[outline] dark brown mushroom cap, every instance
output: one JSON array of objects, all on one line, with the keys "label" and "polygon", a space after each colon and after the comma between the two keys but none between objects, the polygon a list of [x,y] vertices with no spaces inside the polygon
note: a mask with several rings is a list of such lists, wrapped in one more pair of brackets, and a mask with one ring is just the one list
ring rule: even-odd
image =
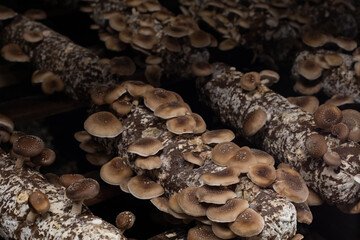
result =
[{"label": "dark brown mushroom cap", "polygon": [[184,116],[180,116],[170,119],[169,118],[166,122],[166,126],[169,131],[175,134],[181,135],[182,134],[193,133],[193,131],[196,126],[196,122],[194,119],[191,115],[182,115]]},{"label": "dark brown mushroom cap", "polygon": [[221,239],[232,239],[236,237],[236,236],[229,228],[227,223],[220,223],[212,222],[211,227],[212,230],[215,235]]},{"label": "dark brown mushroom cap", "polygon": [[225,142],[217,144],[212,150],[211,153],[211,157],[215,164],[222,166],[226,166],[228,161],[240,150],[240,147],[234,143],[232,142]]},{"label": "dark brown mushroom cap", "polygon": [[306,32],[302,37],[302,41],[307,45],[311,47],[320,47],[324,45],[329,41],[329,37],[318,30],[313,30]]},{"label": "dark brown mushroom cap", "polygon": [[210,63],[201,61],[199,62],[194,62],[191,66],[192,71],[195,76],[202,77],[207,76],[213,73],[214,70],[212,65]]},{"label": "dark brown mushroom cap", "polygon": [[267,120],[267,115],[265,111],[261,109],[257,109],[248,114],[245,119],[243,125],[243,132],[245,136],[250,137],[256,134],[265,124]]},{"label": "dark brown mushroom cap", "polygon": [[25,135],[21,136],[14,142],[13,147],[13,151],[17,154],[27,157],[34,157],[37,155],[39,155],[44,148],[44,143],[39,137],[31,135]]},{"label": "dark brown mushroom cap", "polygon": [[146,92],[144,96],[144,102],[145,106],[146,106],[153,111],[160,105],[168,102],[177,101],[177,98],[175,94],[172,93],[174,92],[169,91],[159,88],[155,88],[151,90]]},{"label": "dark brown mushroom cap", "polygon": [[47,148],[44,148],[39,155],[35,155],[37,156],[31,158],[31,160],[34,164],[42,166],[48,166],[52,164],[55,160],[56,156],[55,152],[51,149]]},{"label": "dark brown mushroom cap", "polygon": [[330,130],[332,126],[340,122],[341,122],[342,118],[343,118],[342,113],[340,109],[333,105],[327,104],[323,104],[318,107],[314,114],[314,119],[316,126],[322,129],[326,130]]},{"label": "dark brown mushroom cap", "polygon": [[112,74],[116,74],[122,76],[129,76],[135,73],[136,68],[135,64],[131,58],[125,56],[121,56],[119,57],[115,57],[110,60],[110,71]]},{"label": "dark brown mushroom cap", "polygon": [[206,186],[208,185],[204,185],[200,187],[199,187],[196,192],[196,196],[200,202],[210,203],[215,204],[222,204],[226,203],[227,200],[232,199],[236,197],[236,193],[228,189],[216,187]]},{"label": "dark brown mushroom cap", "polygon": [[342,141],[346,140],[349,136],[350,131],[347,125],[341,122],[332,126],[331,131],[332,134],[336,136],[336,137]]},{"label": "dark brown mushroom cap", "polygon": [[251,237],[261,233],[265,225],[264,219],[261,215],[251,208],[248,208],[241,213],[240,213],[234,222],[229,224],[230,229],[237,235],[243,237]]},{"label": "dark brown mushroom cap", "polygon": [[133,175],[133,173],[130,167],[126,164],[124,159],[120,157],[115,157],[101,167],[100,174],[101,179],[105,182],[111,185],[119,185],[124,181],[129,178]]},{"label": "dark brown mushroom cap", "polygon": [[45,11],[40,9],[29,9],[25,11],[24,16],[33,20],[41,20],[46,19],[47,15]]},{"label": "dark brown mushroom cap", "polygon": [[257,161],[250,148],[246,146],[245,146],[243,147],[242,147],[236,152],[234,156],[232,156],[226,164],[228,167],[232,167],[237,169],[240,173],[247,173],[249,169],[249,167],[257,163]]},{"label": "dark brown mushroom cap", "polygon": [[136,217],[135,216],[132,212],[128,211],[124,211],[124,212],[119,213],[116,217],[115,223],[118,228],[124,231],[131,228],[135,222]]},{"label": "dark brown mushroom cap", "polygon": [[147,33],[143,33],[139,32],[132,35],[132,43],[137,46],[141,48],[149,50],[152,49],[157,42],[158,41],[155,35],[155,33],[151,28],[147,28],[152,30],[152,32],[148,31],[145,32]]},{"label": "dark brown mushroom cap", "polygon": [[64,186],[66,188],[70,186],[70,185],[76,181],[86,178],[83,175],[79,174],[64,174],[60,176],[59,181],[63,187]]},{"label": "dark brown mushroom cap", "polygon": [[186,105],[180,102],[176,101],[171,101],[173,102],[169,102],[162,104],[155,109],[154,114],[154,115],[164,119],[168,119],[176,117],[185,115],[185,114],[189,113],[189,111]]},{"label": "dark brown mushroom cap", "polygon": [[0,143],[5,143],[9,141],[10,139],[10,133],[4,130],[0,129]]},{"label": "dark brown mushroom cap", "polygon": [[178,26],[166,26],[163,30],[166,35],[176,38],[179,38],[187,36],[189,33],[188,29],[186,27]]},{"label": "dark brown mushroom cap", "polygon": [[299,64],[299,74],[308,80],[314,80],[320,77],[322,73],[323,69],[316,63],[314,59],[306,59]]},{"label": "dark brown mushroom cap", "polygon": [[270,70],[266,69],[259,72],[260,80],[261,83],[267,86],[270,86],[278,82],[280,78],[280,76],[277,72]]},{"label": "dark brown mushroom cap", "polygon": [[309,192],[305,182],[298,172],[290,168],[286,167],[284,168],[280,168],[276,170],[277,174],[276,181],[277,182],[273,184],[273,189],[281,196],[283,196],[293,202],[297,203],[304,202],[308,198]]},{"label": "dark brown mushroom cap", "polygon": [[106,163],[111,159],[111,156],[107,154],[104,152],[98,152],[94,153],[87,153],[85,156],[88,162],[93,165],[96,166],[101,166]]},{"label": "dark brown mushroom cap", "polygon": [[24,32],[24,40],[31,43],[35,43],[41,41],[43,39],[43,35],[42,32],[37,31],[33,30],[32,31],[28,31]]},{"label": "dark brown mushroom cap", "polygon": [[126,47],[126,45],[122,42],[115,36],[111,35],[107,36],[105,35],[104,39],[105,47],[109,50],[117,52],[119,52],[125,49]]},{"label": "dark brown mushroom cap", "polygon": [[88,199],[91,199],[98,195],[100,188],[99,184],[96,180],[89,178],[86,178],[75,181],[66,189],[66,196],[70,199],[74,201],[80,201]]},{"label": "dark brown mushroom cap", "polygon": [[251,91],[255,90],[258,85],[260,85],[260,77],[259,73],[255,72],[247,72],[241,77],[240,82],[240,87],[245,90],[247,91]]},{"label": "dark brown mushroom cap", "polygon": [[325,138],[321,135],[316,133],[315,134],[311,134],[311,135],[307,137],[305,144],[306,149],[311,156],[315,158],[320,158],[326,153],[328,148],[327,145]]},{"label": "dark brown mushroom cap", "polygon": [[30,60],[29,56],[24,53],[20,47],[20,46],[14,43],[10,43],[5,45],[1,48],[1,54],[5,60],[12,62],[29,62]]},{"label": "dark brown mushroom cap", "polygon": [[43,214],[47,212],[50,208],[50,203],[48,198],[47,195],[41,192],[37,191],[36,191],[29,195],[29,197],[28,202],[30,206],[35,212],[39,214]]},{"label": "dark brown mushroom cap", "polygon": [[213,232],[211,228],[211,226],[209,226],[201,224],[202,225],[198,225],[190,229],[189,230],[187,236],[187,240],[221,240],[221,238],[217,237]]},{"label": "dark brown mushroom cap", "polygon": [[197,187],[188,187],[184,189],[177,195],[176,199],[179,205],[183,212],[191,216],[197,217],[204,216],[206,215],[206,211],[207,207],[199,202],[198,198],[196,197]]},{"label": "dark brown mushroom cap", "polygon": [[231,130],[227,129],[219,129],[217,130],[207,131],[201,135],[201,137],[202,141],[206,144],[219,143],[228,142],[232,141],[235,137],[235,135]]},{"label": "dark brown mushroom cap", "polygon": [[201,181],[207,185],[212,186],[227,186],[238,183],[240,180],[238,176],[240,175],[239,171],[234,168],[229,167],[217,172],[211,173],[207,173],[203,174],[200,178]]},{"label": "dark brown mushroom cap", "polygon": [[219,48],[222,51],[227,51],[232,49],[236,47],[238,43],[235,40],[231,39],[226,39],[221,42],[220,41]]},{"label": "dark brown mushroom cap", "polygon": [[142,199],[149,199],[161,196],[164,192],[164,191],[163,187],[159,184],[155,182],[148,177],[144,175],[138,175],[136,176],[131,178],[129,182],[128,183],[128,188],[131,194],[137,198]]},{"label": "dark brown mushroom cap", "polygon": [[83,130],[84,131],[79,131],[74,133],[74,137],[77,141],[81,143],[81,142],[85,142],[91,140],[91,135],[85,131]]},{"label": "dark brown mushroom cap", "polygon": [[16,16],[18,14],[15,12],[11,9],[2,5],[0,5],[0,20],[4,20],[12,18]]},{"label": "dark brown mushroom cap", "polygon": [[262,163],[258,163],[260,164],[253,165],[249,167],[249,170],[247,175],[251,180],[252,182],[261,187],[267,187],[269,186],[275,181],[276,177],[276,172],[275,168],[271,165],[266,164]]},{"label": "dark brown mushroom cap", "polygon": [[131,153],[134,153],[139,155],[145,157],[152,155],[154,155],[158,152],[164,148],[164,147],[161,141],[157,139],[149,137],[143,137],[145,138],[140,138],[135,141],[129,146],[127,151]]},{"label": "dark brown mushroom cap", "polygon": [[196,48],[201,48],[209,46],[211,42],[211,38],[209,34],[201,30],[197,30],[193,32],[189,35],[191,47],[192,46]]},{"label": "dark brown mushroom cap", "polygon": [[340,155],[336,152],[332,151],[333,152],[326,152],[323,156],[323,158],[324,162],[330,166],[337,167],[341,165],[341,159]]},{"label": "dark brown mushroom cap", "polygon": [[14,127],[14,122],[8,117],[6,115],[0,114],[0,127],[4,128],[6,130],[11,133],[12,131],[13,133]]},{"label": "dark brown mushroom cap", "polygon": [[360,136],[359,132],[360,126],[360,112],[357,111],[352,109],[347,109],[342,111],[343,119],[342,118],[342,123],[346,124],[348,126],[350,133],[349,131],[349,136],[348,138],[353,141],[358,142],[360,141]]},{"label": "dark brown mushroom cap", "polygon": [[106,111],[102,111],[94,113],[87,118],[84,123],[84,128],[87,132],[93,136],[100,137],[105,137],[112,138],[118,136],[123,130],[123,126],[119,119],[111,113]]},{"label": "dark brown mushroom cap", "polygon": [[63,91],[64,87],[65,87],[64,83],[60,78],[60,77],[54,74],[53,74],[46,78],[45,78],[41,84],[41,88],[44,93],[47,94],[52,94],[55,92],[59,92]]},{"label": "dark brown mushroom cap", "polygon": [[234,198],[236,199],[231,199],[226,202],[225,204],[221,205],[213,205],[209,206],[206,212],[206,215],[211,221],[216,222],[234,222],[239,214],[248,208],[249,208],[249,204],[246,200],[238,198]]},{"label": "dark brown mushroom cap", "polygon": [[319,100],[314,96],[300,96],[296,97],[288,97],[287,100],[291,103],[296,105],[303,109],[303,110],[312,114],[316,111],[319,106]]}]

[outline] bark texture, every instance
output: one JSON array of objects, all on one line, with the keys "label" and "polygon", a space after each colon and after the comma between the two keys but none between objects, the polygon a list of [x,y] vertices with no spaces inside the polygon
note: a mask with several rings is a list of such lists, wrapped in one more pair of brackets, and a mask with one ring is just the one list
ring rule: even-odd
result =
[{"label": "bark texture", "polygon": [[[5,154],[1,154],[0,159],[0,236],[6,239],[27,239],[31,240],[38,239],[111,239],[124,240],[126,239],[118,228],[104,221],[100,218],[95,216],[84,206],[80,215],[76,216],[71,213],[72,201],[65,197],[65,188],[52,185],[39,173],[29,168],[15,169],[15,159]],[[28,203],[29,195],[34,191],[40,191],[48,196],[50,203],[50,208],[48,212],[42,216],[38,216],[33,225],[26,224],[26,216],[30,211]]]},{"label": "bark texture", "polygon": [[[243,74],[229,67],[222,64],[216,64],[215,70],[211,78],[203,81],[199,80],[200,90],[203,95],[204,102],[211,106],[214,111],[218,113],[222,121],[237,129],[238,133],[242,134],[244,121],[247,115],[256,109],[260,109],[266,112],[267,118],[266,124],[253,136],[247,138],[252,142],[256,144],[262,149],[277,157],[280,162],[288,163],[300,172],[310,188],[320,194],[322,198],[331,204],[351,204],[358,203],[360,198],[360,184],[355,181],[353,177],[360,172],[360,147],[357,143],[349,141],[343,143],[329,134],[323,134],[316,127],[313,119],[313,115],[305,112],[298,107],[289,103],[286,99],[262,85],[258,86],[256,90],[249,92],[243,90],[240,86],[240,79]],[[306,149],[305,143],[308,136],[315,133],[322,134],[326,140],[328,148],[338,153],[342,160],[339,168],[333,168],[328,166],[320,159],[315,159],[310,156]]]}]

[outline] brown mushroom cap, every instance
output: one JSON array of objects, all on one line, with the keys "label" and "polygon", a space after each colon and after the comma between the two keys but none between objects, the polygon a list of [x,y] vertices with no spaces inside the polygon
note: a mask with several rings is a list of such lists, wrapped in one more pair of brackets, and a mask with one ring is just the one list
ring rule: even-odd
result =
[{"label": "brown mushroom cap", "polygon": [[229,142],[233,140],[235,138],[235,134],[230,130],[226,129],[219,129],[217,130],[207,131],[201,135],[201,137],[202,141],[206,144],[218,143]]},{"label": "brown mushroom cap", "polygon": [[209,34],[201,30],[197,30],[193,32],[189,35],[191,47],[192,46],[196,48],[203,48],[209,46],[211,42],[211,38]]},{"label": "brown mushroom cap", "polygon": [[94,113],[87,118],[84,123],[84,128],[87,132],[93,136],[100,137],[100,138],[105,137],[112,138],[118,136],[123,130],[123,126],[122,124],[117,117],[112,114],[112,113],[104,111],[102,111]]},{"label": "brown mushroom cap", "polygon": [[108,88],[104,89],[103,98],[105,103],[110,104],[117,100],[118,99],[122,96],[127,92],[125,87],[124,84],[118,84]]},{"label": "brown mushroom cap", "polygon": [[247,91],[251,91],[255,90],[258,85],[260,85],[260,77],[259,73],[255,72],[247,72],[241,77],[240,82],[240,87],[245,90]]},{"label": "brown mushroom cap", "polygon": [[294,84],[294,89],[295,91],[305,95],[313,95],[317,93],[321,90],[323,85],[321,81],[316,81],[308,82],[310,81],[305,81],[302,79],[297,79],[295,85]]},{"label": "brown mushroom cap", "polygon": [[144,96],[144,94],[148,91],[152,90],[154,87],[149,84],[139,81],[126,81],[125,83],[124,81],[124,86],[131,96],[135,97],[135,98]]},{"label": "brown mushroom cap", "polygon": [[[196,124],[194,130],[193,128],[193,132],[194,134],[198,134],[202,133],[206,131],[206,127],[207,127],[205,122],[202,117],[199,114],[193,113],[188,114],[194,119]],[[190,107],[188,107],[189,111],[191,111]]]},{"label": "brown mushroom cap", "polygon": [[143,137],[145,138],[140,138],[138,139],[129,146],[127,151],[131,153],[134,153],[139,155],[145,157],[152,155],[154,155],[158,152],[164,148],[164,147],[161,141],[157,139],[149,137]]},{"label": "brown mushroom cap", "polygon": [[126,47],[126,45],[122,42],[115,36],[111,35],[104,37],[104,41],[106,49],[117,52],[119,52],[125,49]]},{"label": "brown mushroom cap", "polygon": [[29,62],[30,60],[29,56],[24,53],[23,52],[19,45],[18,45],[14,43],[10,43],[5,45],[1,48],[1,54],[7,61],[14,62]]},{"label": "brown mushroom cap", "polygon": [[177,39],[172,37],[166,36],[164,36],[161,40],[161,42],[165,47],[168,51],[172,52],[176,52],[177,53],[181,51],[181,46]]},{"label": "brown mushroom cap", "polygon": [[40,154],[44,148],[44,143],[39,137],[31,135],[25,135],[21,136],[14,142],[13,147],[13,151],[17,154],[27,157],[35,157],[35,156]]},{"label": "brown mushroom cap", "polygon": [[341,122],[332,126],[331,131],[332,134],[336,136],[336,137],[342,141],[345,141],[349,136],[350,131],[347,125]]},{"label": "brown mushroom cap", "polygon": [[74,137],[77,141],[81,143],[81,142],[85,142],[91,140],[91,135],[89,134],[84,130],[83,131],[79,131],[74,133]]},{"label": "brown mushroom cap", "polygon": [[218,238],[213,232],[210,226],[205,225],[201,224],[202,225],[198,225],[190,229],[189,230],[187,236],[187,240],[221,240],[221,238]]},{"label": "brown mushroom cap", "polygon": [[264,219],[261,215],[251,208],[248,208],[241,213],[240,213],[234,222],[229,224],[230,229],[237,235],[243,237],[251,237],[261,233],[265,225]]},{"label": "brown mushroom cap", "polygon": [[333,152],[326,152],[323,156],[323,158],[324,162],[330,166],[337,167],[341,165],[341,159],[340,155],[336,152],[332,151]]},{"label": "brown mushroom cap", "polygon": [[347,109],[342,111],[342,117],[343,115],[342,123],[346,124],[348,127],[350,132],[349,133],[349,139],[353,141],[358,142],[360,141],[360,136],[359,132],[360,126],[360,112],[351,109]]},{"label": "brown mushroom cap", "polygon": [[48,198],[47,195],[41,192],[37,191],[36,191],[29,195],[29,197],[28,202],[30,206],[35,212],[39,214],[43,214],[47,212],[50,208],[50,203]]},{"label": "brown mushroom cap", "polygon": [[179,116],[175,118],[169,119],[166,122],[166,126],[169,131],[175,134],[182,135],[180,134],[193,133],[193,131],[196,126],[196,122],[192,116],[190,115],[182,115],[184,116]]},{"label": "brown mushroom cap", "polygon": [[201,176],[200,179],[203,182],[207,185],[212,186],[226,186],[238,183],[240,181],[238,175],[239,177],[239,171],[234,168],[229,167],[217,172],[211,173],[206,173]]},{"label": "brown mushroom cap", "polygon": [[208,185],[202,185],[204,186],[199,187],[196,192],[196,196],[200,202],[210,203],[215,204],[222,204],[226,203],[227,200],[232,199],[236,197],[236,193],[230,190],[223,188],[207,186]]},{"label": "brown mushroom cap", "polygon": [[342,64],[344,60],[343,59],[341,56],[335,53],[328,53],[324,55],[324,58],[326,62],[327,62],[329,66],[338,66]]},{"label": "brown mushroom cap", "polygon": [[158,41],[152,28],[145,27],[141,27],[141,28],[145,28],[150,30],[151,31],[145,30],[147,31],[141,31],[141,29],[139,29],[140,32],[136,33],[132,35],[132,43],[137,46],[141,48],[149,50],[150,49],[152,49],[157,42]]},{"label": "brown mushroom cap", "polygon": [[308,198],[309,192],[305,182],[298,172],[290,168],[281,168],[276,170],[277,173],[276,182],[277,183],[273,184],[273,188],[279,195],[283,196],[293,202],[297,203],[304,202]]},{"label": "brown mushroom cap", "polygon": [[70,199],[74,201],[80,201],[93,198],[99,194],[100,188],[99,184],[96,180],[89,178],[85,178],[76,181],[71,184],[66,190],[66,196]]},{"label": "brown mushroom cap", "polygon": [[212,230],[215,235],[221,239],[232,239],[236,237],[236,236],[229,228],[227,223],[222,223],[212,222],[211,227]]},{"label": "brown mushroom cap", "polygon": [[319,100],[314,96],[300,96],[296,97],[288,97],[287,100],[291,103],[296,105],[303,109],[303,110],[312,114],[316,111],[319,106]]},{"label": "brown mushroom cap", "polygon": [[319,197],[320,196],[311,189],[309,189],[309,193],[308,197],[306,201],[309,206],[318,206],[322,204],[323,202],[323,200]]},{"label": "brown mushroom cap", "polygon": [[214,70],[212,65],[210,63],[206,62],[194,62],[191,66],[192,71],[195,76],[202,77],[207,76],[213,73]]},{"label": "brown mushroom cap", "polygon": [[265,111],[261,109],[257,109],[248,114],[245,119],[243,125],[243,132],[245,136],[250,137],[256,134],[265,124],[267,120],[267,115]]},{"label": "brown mushroom cap", "polygon": [[294,207],[295,205],[297,216],[297,222],[302,223],[308,224],[309,225],[311,224],[313,220],[313,216],[309,207],[305,202],[301,203],[293,203]]},{"label": "brown mushroom cap", "polygon": [[40,9],[29,9],[25,11],[24,16],[33,20],[41,20],[46,19],[47,15],[46,12]]},{"label": "brown mushroom cap", "polygon": [[115,13],[111,15],[109,19],[109,26],[113,29],[117,31],[122,31],[126,29],[126,25],[127,25],[126,21],[126,17],[123,15],[119,13]]},{"label": "brown mushroom cap", "polygon": [[262,163],[258,163],[260,164],[253,165],[249,167],[248,176],[251,180],[253,182],[257,185],[261,187],[267,187],[269,186],[275,181],[276,177],[276,172],[275,168],[271,165],[266,164]]},{"label": "brown mushroom cap", "polygon": [[334,95],[329,99],[326,101],[325,100],[325,104],[329,104],[337,106],[341,106],[342,105],[354,103],[354,98],[351,96],[339,95],[335,94],[337,95]]},{"label": "brown mushroom cap", "polygon": [[133,105],[133,104],[125,100],[117,99],[119,100],[116,100],[112,103],[110,105],[111,109],[112,109],[118,114],[121,116],[127,115],[131,110]]},{"label": "brown mushroom cap", "polygon": [[251,152],[255,158],[258,163],[265,163],[270,165],[274,165],[275,163],[275,159],[268,153],[264,151],[257,149],[251,148]]},{"label": "brown mushroom cap", "polygon": [[116,218],[115,222],[117,227],[123,231],[124,231],[131,228],[132,227],[134,223],[136,218],[134,214],[132,212],[128,211],[126,211],[119,213],[116,217]]},{"label": "brown mushroom cap", "polygon": [[24,40],[31,43],[35,43],[41,41],[43,39],[43,35],[42,32],[37,31],[33,30],[32,31],[28,31],[24,32]]},{"label": "brown mushroom cap", "polygon": [[173,92],[169,91],[159,88],[155,88],[151,90],[146,92],[144,96],[144,102],[145,106],[146,106],[153,111],[160,105],[168,102],[177,101],[177,97],[176,96]]},{"label": "brown mushroom cap", "polygon": [[69,187],[73,182],[86,178],[83,175],[79,174],[64,174],[60,176],[59,180],[60,184],[66,188]]},{"label": "brown mushroom cap", "polygon": [[131,178],[129,182],[128,183],[128,188],[131,194],[137,198],[142,199],[149,199],[161,196],[164,192],[164,191],[163,187],[159,184],[155,182],[148,177],[144,175],[138,175],[136,176]]},{"label": "brown mushroom cap", "polygon": [[178,26],[166,26],[163,30],[166,35],[176,38],[179,38],[187,36],[189,33],[188,29],[186,27]]},{"label": "brown mushroom cap", "polygon": [[4,20],[12,18],[16,16],[18,14],[15,12],[11,9],[2,5],[0,5],[0,20]]},{"label": "brown mushroom cap", "polygon": [[55,92],[59,92],[63,91],[64,87],[65,87],[64,83],[60,78],[60,77],[54,74],[53,74],[46,78],[45,78],[41,84],[41,88],[44,93],[47,94],[52,94]]},{"label": "brown mushroom cap", "polygon": [[100,105],[105,104],[104,98],[107,93],[107,92],[109,89],[109,87],[105,85],[99,85],[93,88],[89,91],[90,97],[93,103],[97,105]]},{"label": "brown mushroom cap", "polygon": [[153,55],[149,55],[151,56],[147,56],[145,60],[145,61],[147,64],[156,65],[161,63],[162,62],[162,58],[159,56]]},{"label": "brown mushroom cap", "polygon": [[329,41],[329,37],[318,30],[311,30],[307,32],[302,36],[302,41],[307,45],[311,47],[320,47],[324,45]]},{"label": "brown mushroom cap", "polygon": [[31,158],[31,160],[34,164],[42,166],[48,166],[52,164],[55,160],[56,156],[55,152],[51,149],[47,148],[44,148],[39,155],[35,155],[37,156]]},{"label": "brown mushroom cap", "polygon": [[156,169],[160,168],[162,165],[162,161],[159,156],[150,156],[145,158],[141,157],[136,158],[135,162],[135,166],[145,170],[149,170]]},{"label": "brown mushroom cap", "polygon": [[169,102],[162,104],[155,109],[154,114],[154,115],[164,119],[168,119],[176,117],[185,115],[185,114],[189,113],[189,111],[186,105],[180,102],[176,101],[171,101],[173,102]]},{"label": "brown mushroom cap", "polygon": [[196,193],[198,188],[196,187],[188,187],[184,189],[179,193],[178,194],[176,198],[179,205],[183,212],[191,216],[198,217],[207,215],[206,214],[206,206],[201,204],[196,196]]},{"label": "brown mushroom cap", "polygon": [[220,41],[219,48],[222,51],[227,51],[232,49],[236,47],[238,43],[235,40],[231,39],[226,39],[221,42]]},{"label": "brown mushroom cap", "polygon": [[119,185],[124,181],[129,178],[133,175],[133,173],[130,167],[126,164],[124,159],[120,157],[114,157],[113,159],[103,165],[102,166],[100,172],[100,176],[103,181],[111,185]]},{"label": "brown mushroom cap", "polygon": [[353,51],[357,46],[357,42],[354,40],[343,37],[337,37],[332,41],[335,43],[341,48],[347,51]]},{"label": "brown mushroom cap", "polygon": [[150,201],[157,209],[163,212],[169,213],[169,203],[167,198],[165,197],[155,197],[157,198],[152,198]]},{"label": "brown mushroom cap", "polygon": [[184,155],[183,156],[184,160],[185,160],[196,165],[201,166],[204,164],[205,159],[198,154],[194,152],[186,152],[182,154]]},{"label": "brown mushroom cap", "polygon": [[239,146],[232,142],[225,142],[217,144],[212,150],[211,153],[211,157],[215,164],[222,166],[226,166],[228,161],[234,156],[235,156],[237,152],[241,149]]},{"label": "brown mushroom cap", "polygon": [[176,193],[178,194],[174,194],[169,197],[169,208],[175,212],[178,213],[184,213],[184,212],[181,208],[178,203],[177,196],[180,194]]},{"label": "brown mushroom cap", "polygon": [[135,73],[136,68],[135,64],[132,60],[131,58],[125,56],[121,56],[119,57],[115,57],[110,60],[110,71],[112,74],[116,74],[120,76],[130,76]]},{"label": "brown mushroom cap", "polygon": [[85,157],[86,157],[87,161],[91,164],[95,166],[101,166],[106,163],[111,159],[111,156],[107,154],[104,152],[97,152],[95,153],[91,153],[93,154],[87,153]]},{"label": "brown mushroom cap", "polygon": [[277,72],[270,70],[266,69],[259,72],[260,77],[260,81],[261,83],[267,85],[265,86],[270,86],[278,82],[280,78],[280,76]]},{"label": "brown mushroom cap", "polygon": [[309,80],[314,80],[320,77],[323,69],[316,63],[314,59],[306,59],[299,64],[299,74],[305,78]]},{"label": "brown mushroom cap", "polygon": [[8,117],[6,115],[0,114],[0,127],[1,127],[5,129],[7,130],[5,131],[11,132],[9,133],[13,132],[14,128],[14,122]]},{"label": "brown mushroom cap", "polygon": [[45,79],[49,77],[54,74],[50,71],[44,70],[37,70],[33,72],[32,77],[32,82],[33,84],[42,83],[44,80]]},{"label": "brown mushroom cap", "polygon": [[325,138],[321,135],[316,133],[309,136],[308,136],[305,143],[306,149],[311,156],[315,158],[321,158],[327,151],[327,144]]},{"label": "brown mushroom cap", "polygon": [[206,215],[211,221],[216,222],[234,222],[240,213],[249,208],[249,204],[246,200],[238,198],[234,198],[236,199],[232,199],[228,200],[224,205],[217,206],[219,205],[213,205],[209,206],[206,212]]},{"label": "brown mushroom cap", "polygon": [[319,108],[315,111],[314,115],[314,119],[316,126],[327,131],[331,129],[332,126],[340,122],[341,122],[342,118],[343,118],[342,113],[340,109],[333,105],[325,104],[323,104],[319,106]]}]

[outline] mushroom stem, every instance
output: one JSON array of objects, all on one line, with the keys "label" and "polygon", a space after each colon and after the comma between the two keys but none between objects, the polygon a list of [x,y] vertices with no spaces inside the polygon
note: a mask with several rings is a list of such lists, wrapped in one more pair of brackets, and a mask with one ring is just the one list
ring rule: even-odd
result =
[{"label": "mushroom stem", "polygon": [[20,156],[19,155],[16,159],[15,166],[17,169],[21,169],[22,168],[24,164],[25,158],[24,158]]},{"label": "mushroom stem", "polygon": [[26,218],[26,222],[28,225],[32,225],[35,221],[36,218],[39,214],[34,211],[30,209],[30,211],[27,216]]},{"label": "mushroom stem", "polygon": [[75,215],[79,215],[81,213],[82,209],[83,200],[79,200],[81,201],[73,201],[72,206],[71,213]]}]

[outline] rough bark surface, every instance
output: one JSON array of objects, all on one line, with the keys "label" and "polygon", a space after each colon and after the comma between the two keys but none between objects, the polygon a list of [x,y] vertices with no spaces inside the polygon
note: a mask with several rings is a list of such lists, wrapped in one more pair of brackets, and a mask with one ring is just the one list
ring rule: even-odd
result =
[{"label": "rough bark surface", "polygon": [[[126,239],[118,228],[104,221],[100,218],[95,216],[84,206],[80,215],[78,216],[71,214],[72,201],[65,196],[65,188],[52,185],[39,173],[29,168],[15,169],[15,160],[6,154],[1,154],[0,160],[0,236],[6,239],[27,239],[31,240],[40,239],[110,239],[124,240]],[[47,195],[51,205],[48,213],[37,217],[33,225],[26,224],[26,216],[30,211],[28,201],[29,195],[34,191],[40,191]]]},{"label": "rough bark surface", "polygon": [[[256,90],[250,92],[244,91],[239,84],[242,73],[235,70],[222,64],[216,64],[215,70],[211,78],[199,83],[204,85],[200,87],[205,103],[209,104],[214,111],[218,113],[222,121],[237,129],[241,135],[242,131],[244,120],[248,114],[257,109],[261,109],[267,113],[267,120],[265,126],[253,136],[248,138],[252,142],[256,144],[262,149],[277,157],[280,162],[288,163],[296,169],[302,175],[308,186],[320,194],[325,200],[331,204],[351,204],[359,202],[360,196],[360,184],[353,180],[353,177],[360,172],[360,146],[354,142],[348,142],[340,143],[339,140],[328,134],[323,134],[317,129],[313,120],[313,115],[305,112],[298,107],[289,103],[286,99],[261,84]],[[324,135],[329,149],[338,153],[342,159],[340,167],[335,169],[328,166],[320,159],[315,159],[310,156],[306,149],[305,144],[307,137],[315,132]]]}]

